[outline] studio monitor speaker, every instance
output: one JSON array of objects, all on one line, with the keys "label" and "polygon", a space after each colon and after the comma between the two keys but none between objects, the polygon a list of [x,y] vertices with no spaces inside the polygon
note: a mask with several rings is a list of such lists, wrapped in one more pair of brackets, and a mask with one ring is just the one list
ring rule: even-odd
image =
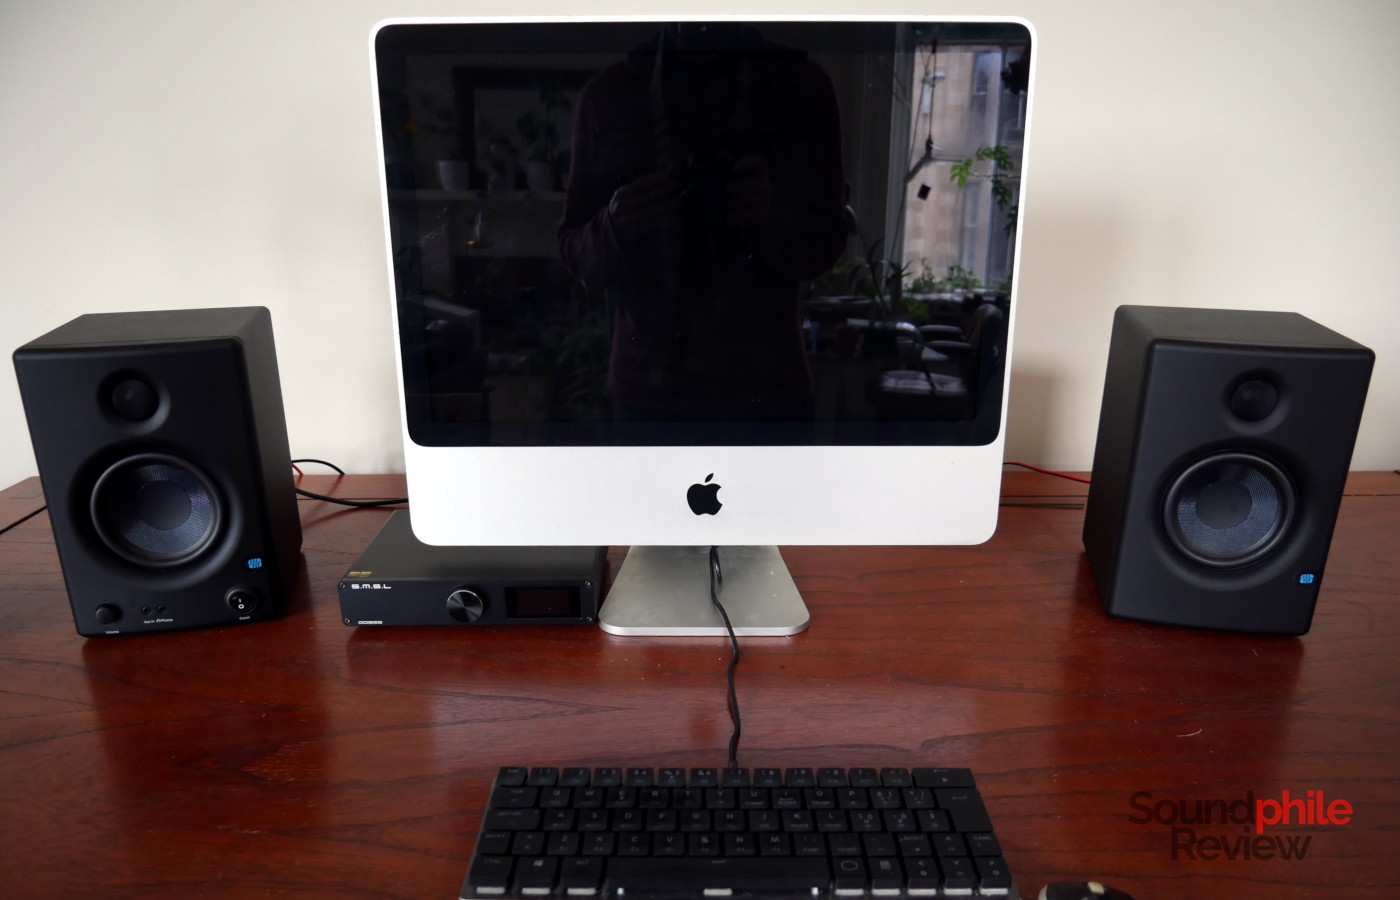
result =
[{"label": "studio monitor speaker", "polygon": [[1124,618],[1205,628],[1297,635],[1309,630],[1374,361],[1371,350],[1294,313],[1124,306],[1115,315],[1083,534],[1088,559],[1107,612]]},{"label": "studio monitor speaker", "polygon": [[270,317],[262,307],[84,315],[17,349],[13,358],[77,632],[87,636],[148,632],[253,621],[278,615],[295,570],[301,539]]}]

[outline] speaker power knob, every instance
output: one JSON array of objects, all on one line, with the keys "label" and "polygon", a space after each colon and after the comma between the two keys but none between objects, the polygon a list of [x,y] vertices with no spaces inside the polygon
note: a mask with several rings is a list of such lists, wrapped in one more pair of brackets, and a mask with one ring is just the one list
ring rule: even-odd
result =
[{"label": "speaker power knob", "polygon": [[244,587],[236,587],[229,590],[224,597],[229,608],[234,612],[240,614],[248,614],[255,610],[259,602],[258,594],[252,589]]},{"label": "speaker power knob", "polygon": [[469,589],[461,588],[453,592],[447,599],[447,610],[450,616],[457,621],[468,624],[476,622],[482,615],[485,608],[485,604],[481,596]]}]

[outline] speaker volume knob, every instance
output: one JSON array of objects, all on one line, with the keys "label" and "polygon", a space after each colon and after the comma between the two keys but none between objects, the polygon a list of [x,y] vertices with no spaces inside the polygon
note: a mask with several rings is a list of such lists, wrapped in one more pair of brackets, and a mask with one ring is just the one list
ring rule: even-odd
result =
[{"label": "speaker volume knob", "polygon": [[121,611],[119,607],[111,604],[102,604],[97,607],[95,611],[95,617],[99,623],[106,625],[117,622],[121,617]]},{"label": "speaker volume knob", "polygon": [[447,611],[452,618],[460,622],[469,624],[477,621],[484,612],[485,604],[481,596],[469,589],[462,588],[452,592],[447,601]]}]

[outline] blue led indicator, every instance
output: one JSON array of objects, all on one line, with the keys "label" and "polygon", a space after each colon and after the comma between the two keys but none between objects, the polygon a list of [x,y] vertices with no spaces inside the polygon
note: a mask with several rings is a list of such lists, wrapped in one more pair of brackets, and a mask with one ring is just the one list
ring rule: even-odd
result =
[{"label": "blue led indicator", "polygon": [[1299,584],[1307,585],[1315,583],[1317,575],[1310,573],[1299,574],[1298,581]]},{"label": "blue led indicator", "polygon": [[263,567],[263,560],[259,557],[255,557],[247,559],[247,569],[257,569]]}]

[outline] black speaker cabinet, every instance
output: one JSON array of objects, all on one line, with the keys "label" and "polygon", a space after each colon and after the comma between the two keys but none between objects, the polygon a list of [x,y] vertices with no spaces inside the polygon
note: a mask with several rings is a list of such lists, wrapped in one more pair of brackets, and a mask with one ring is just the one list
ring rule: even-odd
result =
[{"label": "black speaker cabinet", "polygon": [[278,615],[297,563],[301,537],[270,317],[262,307],[84,315],[19,348],[14,355],[17,376],[77,631],[86,636],[149,632],[254,621]]},{"label": "black speaker cabinet", "polygon": [[1109,614],[1144,621],[1218,629],[1296,635],[1309,630],[1373,365],[1372,351],[1296,313],[1123,306],[1115,315],[1083,536],[1089,563]]}]

